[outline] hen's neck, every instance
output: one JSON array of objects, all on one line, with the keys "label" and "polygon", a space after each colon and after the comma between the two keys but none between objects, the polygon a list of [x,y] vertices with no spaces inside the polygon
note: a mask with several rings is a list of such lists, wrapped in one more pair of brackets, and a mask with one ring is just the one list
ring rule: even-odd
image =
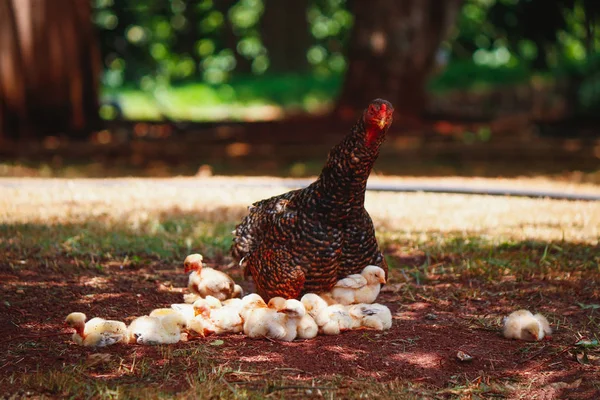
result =
[{"label": "hen's neck", "polygon": [[352,129],[351,133],[330,151],[327,161],[318,179],[312,184],[316,199],[316,206],[335,218],[343,217],[357,208],[363,209],[367,181],[373,166],[379,154],[379,148],[383,140],[383,135],[373,142],[369,142],[370,135],[366,132],[362,117]]}]

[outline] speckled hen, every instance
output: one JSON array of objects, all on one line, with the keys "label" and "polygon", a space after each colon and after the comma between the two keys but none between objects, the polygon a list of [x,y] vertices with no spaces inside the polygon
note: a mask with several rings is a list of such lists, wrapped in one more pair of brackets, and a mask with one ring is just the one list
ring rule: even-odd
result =
[{"label": "speckled hen", "polygon": [[329,291],[340,278],[359,273],[366,265],[377,265],[384,269],[387,277],[387,265],[378,246],[372,221],[364,206],[367,179],[378,156],[380,147],[392,122],[393,106],[385,100],[377,99],[372,101],[347,136],[330,151],[327,162],[317,180],[307,187],[257,202],[250,206],[249,213],[236,228],[232,249],[233,258],[244,268],[245,276],[252,276],[258,293],[267,301],[272,297],[297,298],[304,293],[313,292],[317,293]]}]

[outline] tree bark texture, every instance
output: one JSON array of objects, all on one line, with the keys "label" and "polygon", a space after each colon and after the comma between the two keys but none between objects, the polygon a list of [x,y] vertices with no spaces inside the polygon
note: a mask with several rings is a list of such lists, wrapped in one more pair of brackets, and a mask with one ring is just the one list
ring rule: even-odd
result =
[{"label": "tree bark texture", "polygon": [[306,56],[311,40],[307,18],[308,0],[283,1],[279,0],[265,0],[265,10],[260,23],[262,40],[268,52],[270,64],[269,71],[274,72],[302,72],[307,70],[309,65]]},{"label": "tree bark texture", "polygon": [[0,0],[0,137],[27,138],[61,134],[75,136],[83,134],[98,122],[98,88],[101,69],[101,60],[91,20],[91,7],[89,1],[69,0]]},{"label": "tree bark texture", "polygon": [[348,67],[337,110],[341,116],[355,115],[356,111],[363,109],[373,98],[384,98],[394,105],[397,115],[417,119],[423,115],[426,107],[426,83],[435,61],[436,53],[442,41],[449,35],[461,6],[461,0],[377,0],[363,1],[359,0],[352,3],[355,19],[348,50]]}]

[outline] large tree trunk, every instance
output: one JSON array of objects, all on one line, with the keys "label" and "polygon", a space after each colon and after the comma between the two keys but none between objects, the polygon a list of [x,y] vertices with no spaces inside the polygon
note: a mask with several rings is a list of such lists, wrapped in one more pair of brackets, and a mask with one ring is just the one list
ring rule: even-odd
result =
[{"label": "large tree trunk", "polygon": [[0,0],[0,135],[8,133],[15,137],[42,136],[63,133],[75,136],[83,134],[98,122],[98,89],[101,61],[91,21],[91,7],[89,1],[71,0]]},{"label": "large tree trunk", "polygon": [[461,0],[374,0],[366,1],[358,0],[353,2],[353,11],[355,20],[348,51],[349,64],[337,110],[342,116],[353,115],[375,97],[388,100],[394,105],[398,116],[417,119],[422,116],[426,106],[426,95],[425,86],[435,60],[435,56],[441,43],[448,35],[460,8]]},{"label": "large tree trunk", "polygon": [[311,40],[307,18],[308,0],[302,0],[285,1],[279,0],[265,0],[265,12],[262,17],[260,26],[262,39],[269,55],[269,71],[276,72],[302,72],[307,70],[309,65],[306,56]]}]

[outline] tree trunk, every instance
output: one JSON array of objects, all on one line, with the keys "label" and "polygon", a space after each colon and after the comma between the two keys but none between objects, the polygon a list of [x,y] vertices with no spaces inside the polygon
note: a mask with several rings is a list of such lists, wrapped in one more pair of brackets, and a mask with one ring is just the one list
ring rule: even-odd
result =
[{"label": "tree trunk", "polygon": [[101,62],[91,20],[91,7],[89,1],[69,0],[0,0],[0,95],[0,131],[10,133],[13,137],[24,138],[34,133],[38,136],[53,135],[63,133],[73,136],[81,135],[98,122],[98,84]]},{"label": "tree trunk", "polygon": [[427,100],[425,87],[434,63],[436,53],[441,43],[448,35],[453,26],[461,4],[461,0],[373,0],[352,2],[355,21],[351,36],[348,54],[349,64],[340,98],[337,111],[342,117],[355,115],[356,111],[363,109],[373,98],[382,98],[388,100],[394,105],[397,116],[413,119],[419,119],[425,111]]},{"label": "tree trunk", "polygon": [[23,89],[26,86],[22,72],[23,68],[23,61],[18,41],[18,34],[16,24],[14,11],[12,2],[8,0],[2,0],[0,3],[0,139],[6,137],[8,132],[13,132],[24,128],[19,124],[25,119],[26,101]]},{"label": "tree trunk", "polygon": [[309,66],[306,56],[311,40],[307,18],[308,0],[283,1],[279,0],[265,0],[265,10],[260,25],[262,41],[267,49],[269,57],[269,72],[302,72],[307,70]]}]

